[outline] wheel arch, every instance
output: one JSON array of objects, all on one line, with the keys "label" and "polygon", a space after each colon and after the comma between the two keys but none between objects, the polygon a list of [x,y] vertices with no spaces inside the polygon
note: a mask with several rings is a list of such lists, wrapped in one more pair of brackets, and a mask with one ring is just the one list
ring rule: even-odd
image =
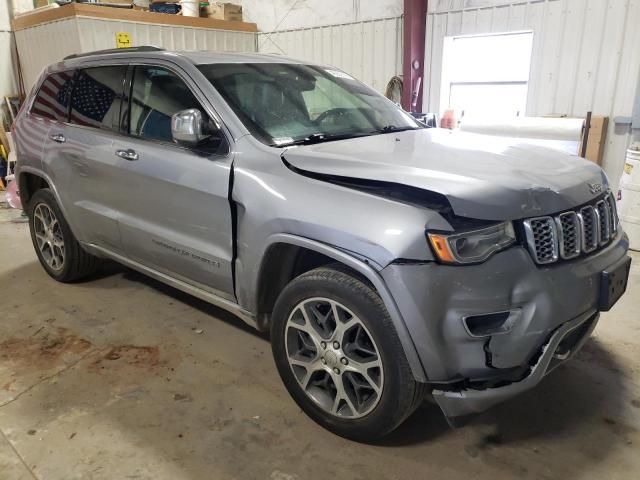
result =
[{"label": "wheel arch", "polygon": [[59,207],[73,234],[78,238],[78,230],[75,225],[74,219],[69,215],[66,207],[59,194],[57,187],[50,177],[44,172],[38,169],[28,166],[23,166],[18,169],[17,177],[18,187],[23,209],[27,212],[28,203],[35,192],[40,189],[45,188],[50,189]]},{"label": "wheel arch", "polygon": [[415,380],[419,382],[427,382],[426,373],[420,361],[414,344],[394,299],[382,278],[373,267],[380,267],[366,258],[356,258],[353,254],[314,240],[289,234],[277,234],[270,237],[259,270],[256,282],[256,319],[260,329],[267,329],[271,310],[280,293],[289,281],[303,273],[317,267],[332,264],[339,264],[341,268],[368,283],[380,296],[388,311],[402,345],[405,354]]},{"label": "wheel arch", "polygon": [[25,209],[33,195],[36,191],[45,188],[51,188],[49,183],[42,174],[35,173],[30,171],[23,171],[20,172],[18,179],[18,188],[22,204]]}]

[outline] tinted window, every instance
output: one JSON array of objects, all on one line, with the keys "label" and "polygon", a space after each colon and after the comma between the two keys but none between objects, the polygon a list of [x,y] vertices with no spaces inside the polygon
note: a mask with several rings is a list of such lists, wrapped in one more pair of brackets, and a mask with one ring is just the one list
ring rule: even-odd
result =
[{"label": "tinted window", "polygon": [[189,88],[180,78],[168,70],[158,67],[137,66],[135,69],[131,95],[130,134],[145,138],[173,142],[171,131],[171,119],[172,115],[184,109],[195,108],[199,109],[206,118],[206,114]]},{"label": "tinted window", "polygon": [[68,117],[69,103],[72,85],[73,75],[73,71],[54,73],[46,78],[37,94],[33,104],[31,112],[44,117],[63,122],[67,121]]},{"label": "tinted window", "polygon": [[79,70],[75,79],[71,102],[71,112],[70,121],[75,124],[113,130],[118,129],[122,99],[123,82],[126,71],[126,66],[109,66]]}]

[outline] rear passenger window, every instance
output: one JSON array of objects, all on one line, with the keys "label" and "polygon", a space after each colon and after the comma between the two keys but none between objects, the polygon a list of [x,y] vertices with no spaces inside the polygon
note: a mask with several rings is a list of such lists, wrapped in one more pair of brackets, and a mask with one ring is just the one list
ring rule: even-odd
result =
[{"label": "rear passenger window", "polygon": [[111,130],[118,130],[123,93],[123,83],[127,66],[106,66],[79,70],[75,79],[71,102],[71,110],[70,121],[75,124]]},{"label": "rear passenger window", "polygon": [[169,142],[173,142],[171,130],[171,119],[172,115],[184,109],[198,108],[206,119],[206,114],[201,106],[187,85],[175,74],[163,68],[158,67],[136,66],[135,69],[131,96],[130,133],[139,137]]},{"label": "rear passenger window", "polygon": [[67,123],[68,117],[73,75],[73,71],[66,72],[58,72],[50,75],[45,79],[36,96],[30,113],[54,120]]}]

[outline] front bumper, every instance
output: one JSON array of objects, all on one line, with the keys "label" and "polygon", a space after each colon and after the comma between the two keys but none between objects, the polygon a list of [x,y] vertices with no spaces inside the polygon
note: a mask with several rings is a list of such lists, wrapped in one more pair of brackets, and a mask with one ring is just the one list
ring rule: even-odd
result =
[{"label": "front bumper", "polygon": [[539,358],[531,367],[528,375],[522,380],[502,386],[482,390],[472,389],[465,389],[457,391],[445,391],[436,389],[432,392],[435,399],[447,418],[454,419],[481,412],[496,404],[508,399],[532,388],[561,363],[572,357],[584,344],[590,336],[597,323],[599,314],[595,312],[582,315],[558,327],[549,340],[542,347]]},{"label": "front bumper", "polygon": [[[615,239],[605,248],[590,256],[549,266],[537,266],[523,247],[515,247],[499,253],[483,264],[470,266],[446,266],[433,263],[388,265],[381,273],[400,310],[428,379],[434,386],[436,399],[448,418],[479,412],[534,386],[559,360],[557,348],[567,337],[575,337],[572,332],[581,331],[583,335],[572,349],[572,355],[588,337],[596,323],[601,272],[622,259],[628,248],[628,241],[620,230]],[[470,334],[463,321],[464,317],[502,311],[518,312],[507,331],[478,337]]]}]

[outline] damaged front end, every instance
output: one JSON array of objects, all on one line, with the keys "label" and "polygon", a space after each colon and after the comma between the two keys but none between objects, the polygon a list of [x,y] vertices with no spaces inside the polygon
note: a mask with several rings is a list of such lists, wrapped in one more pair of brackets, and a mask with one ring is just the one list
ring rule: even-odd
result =
[{"label": "damaged front end", "polygon": [[600,301],[603,272],[622,271],[628,267],[627,238],[620,230],[610,243],[591,255],[549,265],[540,265],[535,262],[526,245],[521,242],[494,255],[483,263],[463,266],[438,263],[414,264],[395,261],[380,272],[392,293],[414,342],[436,400],[451,423],[458,424],[466,417],[483,411],[534,386],[560,363],[572,357],[589,337],[598,320],[599,311],[606,310]]},{"label": "damaged front end", "polygon": [[[378,213],[362,225],[380,225],[374,236],[367,236],[368,243],[387,242],[396,232],[402,240],[411,237],[410,248],[386,249],[395,255],[378,262],[379,272],[397,307],[434,396],[452,425],[533,387],[559,364],[573,356],[589,337],[598,320],[599,312],[608,309],[614,302],[602,302],[605,273],[615,271],[626,280],[628,240],[618,225],[613,198],[601,169],[575,158],[557,158],[544,152],[528,152],[516,147],[501,147],[500,151],[478,151],[465,144],[455,146],[439,132],[409,132],[389,138],[359,139],[286,150],[281,157],[286,168],[299,175],[386,200],[378,205],[400,205],[424,214],[424,224],[401,228],[395,226],[401,216]],[[598,184],[599,192],[591,192],[587,185]],[[472,162],[468,157],[472,149],[475,156]]]},{"label": "damaged front end", "polygon": [[[459,382],[440,385],[435,384],[432,393],[435,400],[442,410],[451,426],[458,427],[463,425],[469,417],[484,411],[501,402],[532,388],[559,365],[575,355],[589,338],[597,323],[600,315],[596,312],[589,312],[567,322],[556,329],[527,365],[497,372],[494,376],[484,379],[466,379]],[[489,341],[486,349],[490,351]]]}]

